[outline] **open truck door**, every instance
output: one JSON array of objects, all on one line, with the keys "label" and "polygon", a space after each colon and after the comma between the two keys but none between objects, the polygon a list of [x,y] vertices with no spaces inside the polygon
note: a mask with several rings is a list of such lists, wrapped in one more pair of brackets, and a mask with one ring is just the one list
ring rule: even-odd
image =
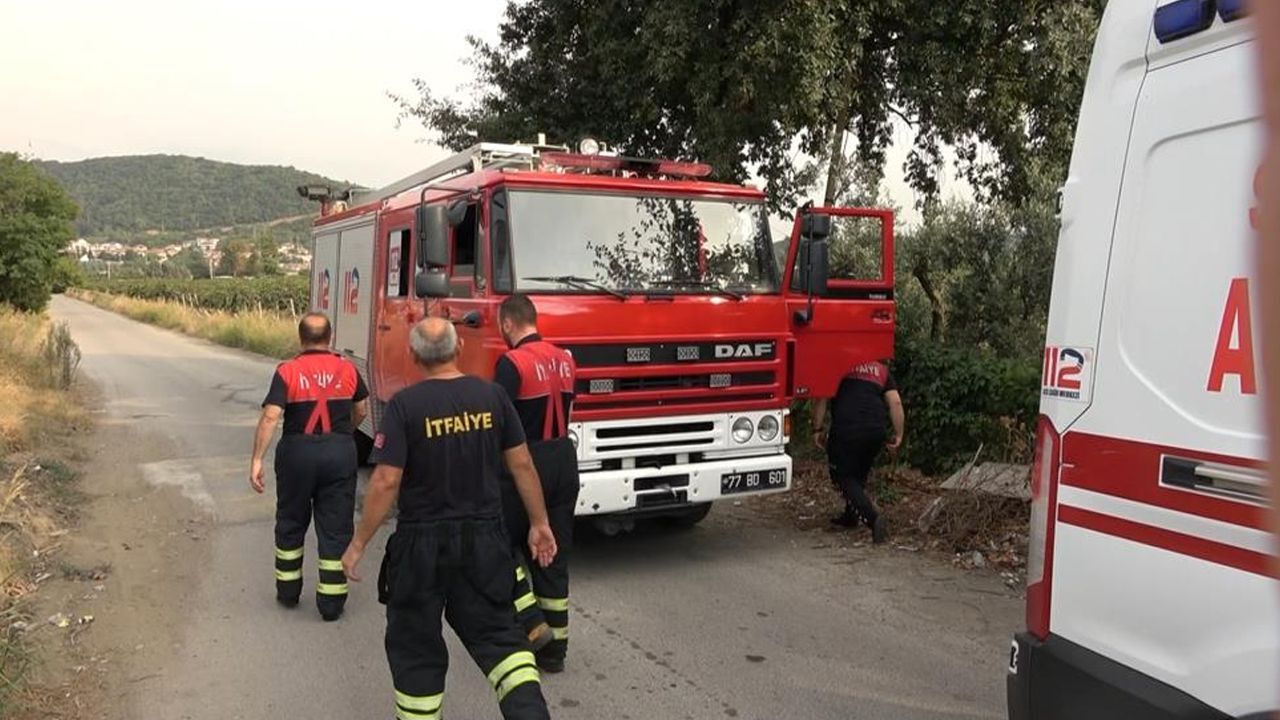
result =
[{"label": "open truck door", "polygon": [[804,208],[796,215],[786,267],[786,299],[794,340],[790,389],[794,397],[832,398],[840,381],[854,365],[893,357],[895,317],[893,258],[894,254],[894,216],[891,210],[855,208]]}]

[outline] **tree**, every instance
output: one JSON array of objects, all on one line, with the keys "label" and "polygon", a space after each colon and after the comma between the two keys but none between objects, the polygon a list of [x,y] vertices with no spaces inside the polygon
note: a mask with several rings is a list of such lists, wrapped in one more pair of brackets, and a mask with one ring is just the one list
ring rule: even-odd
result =
[{"label": "tree", "polygon": [[0,153],[0,303],[7,303],[22,310],[35,311],[43,309],[50,297],[55,267],[60,253],[74,237],[73,225],[78,209],[65,192],[53,179],[15,153]]},{"label": "tree", "polygon": [[221,254],[217,266],[216,274],[223,276],[238,276],[246,274],[250,250],[249,244],[243,240],[229,239],[220,242],[219,247]]},{"label": "tree", "polygon": [[168,264],[178,267],[184,268],[191,278],[210,278],[210,263],[203,253],[195,246],[191,245],[183,249],[169,259]]},{"label": "tree", "polygon": [[[908,163],[908,180],[926,197],[934,196],[944,147],[955,148],[961,170],[985,196],[1019,200],[1033,194],[1035,176],[1064,177],[1090,50],[1104,0],[890,0],[856,4],[845,0],[711,0],[694,4],[683,0],[532,0],[508,5],[496,45],[469,38],[475,52],[476,91],[461,99],[442,95],[419,78],[416,98],[397,97],[401,119],[421,122],[447,146],[459,150],[479,140],[530,139],[542,131],[563,142],[589,135],[612,141],[631,154],[694,157],[713,163],[721,180],[741,181],[754,171],[767,180],[774,209],[788,207],[824,177],[828,201],[842,194],[849,164],[881,171],[896,117],[918,130]],[[797,164],[797,150],[819,161]]]}]

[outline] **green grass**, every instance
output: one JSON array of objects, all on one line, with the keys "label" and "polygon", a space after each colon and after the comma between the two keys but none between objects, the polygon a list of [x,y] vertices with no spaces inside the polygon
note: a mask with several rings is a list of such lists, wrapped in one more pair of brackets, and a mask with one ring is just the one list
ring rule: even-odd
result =
[{"label": "green grass", "polygon": [[135,320],[208,340],[221,345],[241,349],[276,358],[288,358],[297,352],[296,319],[286,314],[253,311],[236,313],[195,308],[170,301],[139,299],[86,290],[73,290],[69,295]]}]

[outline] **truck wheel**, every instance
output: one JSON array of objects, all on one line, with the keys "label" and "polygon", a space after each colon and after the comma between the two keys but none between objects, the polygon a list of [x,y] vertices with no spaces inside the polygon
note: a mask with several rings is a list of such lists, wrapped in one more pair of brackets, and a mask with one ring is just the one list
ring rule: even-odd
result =
[{"label": "truck wheel", "polygon": [[368,464],[370,455],[373,448],[373,440],[359,430],[354,433],[354,438],[356,445],[358,466],[364,466]]},{"label": "truck wheel", "polygon": [[681,513],[664,518],[667,524],[674,527],[686,529],[694,527],[707,517],[712,507],[712,503],[708,502],[694,505],[689,509],[681,512]]}]

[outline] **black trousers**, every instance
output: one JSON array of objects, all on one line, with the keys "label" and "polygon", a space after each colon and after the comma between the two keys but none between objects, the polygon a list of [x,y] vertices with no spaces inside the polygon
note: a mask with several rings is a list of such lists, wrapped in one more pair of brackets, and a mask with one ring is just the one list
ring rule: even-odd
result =
[{"label": "black trousers", "polygon": [[341,612],[345,604],[348,590],[340,559],[353,535],[357,464],[355,443],[351,435],[339,434],[312,435],[289,434],[282,437],[275,450],[275,470],[277,482],[277,505],[275,529],[275,574],[278,597],[287,601],[297,601],[301,594],[305,534],[313,517],[317,536],[319,577],[316,589],[317,606],[325,614]]},{"label": "black trousers", "polygon": [[412,720],[437,720],[442,712],[448,656],[441,623],[442,613],[493,687],[504,719],[511,720],[541,720],[550,718],[540,687],[540,676],[526,638],[517,623],[510,602],[511,579],[516,565],[499,518],[487,520],[460,520],[425,523],[401,523],[388,542],[379,578],[379,600],[387,605],[385,647],[395,689],[397,718]]},{"label": "black trousers", "polygon": [[832,480],[840,489],[846,501],[846,511],[856,516],[869,525],[873,525],[879,513],[865,490],[870,471],[886,440],[886,435],[884,431],[833,428],[829,436],[827,447],[828,460]]},{"label": "black trousers", "polygon": [[569,568],[575,510],[579,491],[579,480],[576,453],[571,440],[562,438],[530,444],[530,451],[539,475],[552,529],[559,551],[553,563],[545,568],[538,566],[529,554],[527,539],[529,528],[528,516],[512,482],[503,483],[503,507],[504,519],[519,565],[516,570],[512,600],[525,633],[533,633],[543,624],[548,625],[553,640],[542,652],[554,659],[563,660],[567,653],[569,617]]}]

